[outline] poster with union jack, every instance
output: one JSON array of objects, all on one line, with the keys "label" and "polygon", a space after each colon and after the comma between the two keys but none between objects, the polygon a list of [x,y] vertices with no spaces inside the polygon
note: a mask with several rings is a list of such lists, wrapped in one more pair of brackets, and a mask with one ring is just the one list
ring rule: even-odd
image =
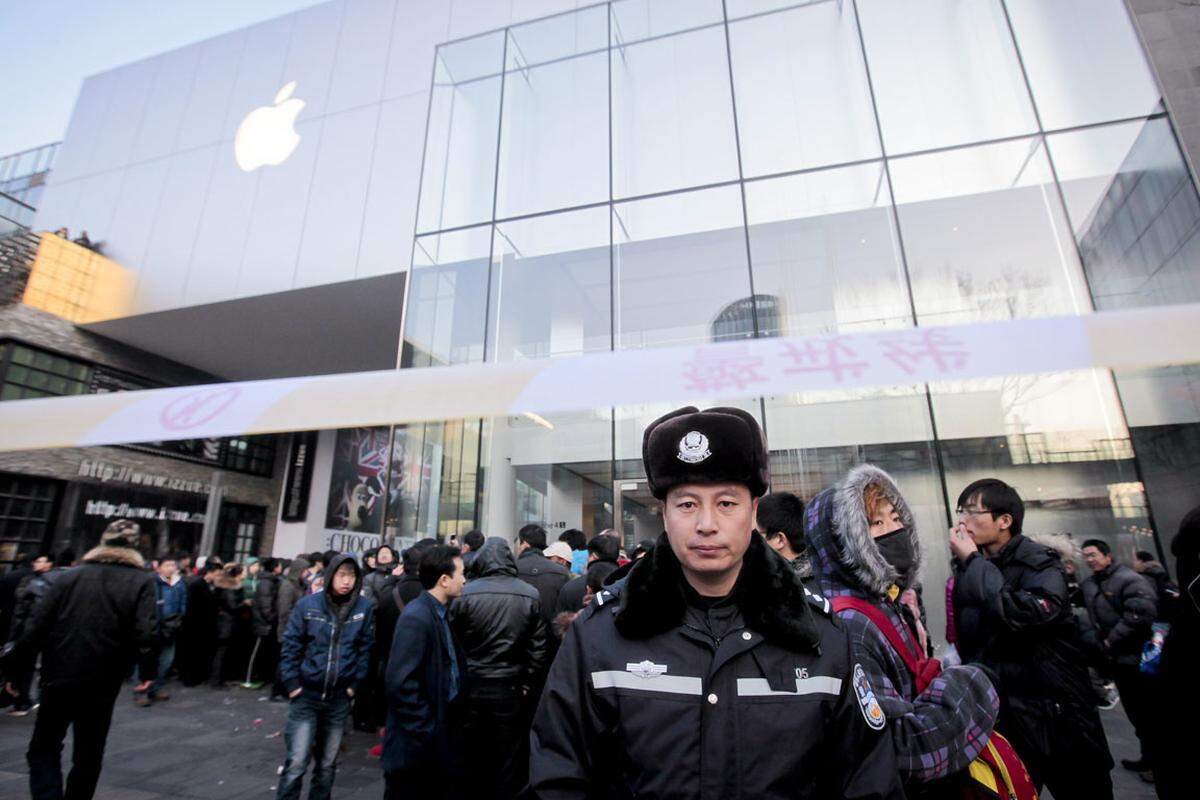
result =
[{"label": "poster with union jack", "polygon": [[326,529],[380,533],[386,494],[388,427],[345,428],[337,431],[326,519]]}]

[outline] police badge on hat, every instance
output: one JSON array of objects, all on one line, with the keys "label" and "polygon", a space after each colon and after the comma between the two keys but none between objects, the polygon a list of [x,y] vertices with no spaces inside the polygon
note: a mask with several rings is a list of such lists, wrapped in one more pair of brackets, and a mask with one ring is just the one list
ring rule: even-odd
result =
[{"label": "police badge on hat", "polygon": [[700,432],[692,430],[680,440],[677,457],[681,461],[690,464],[695,464],[703,461],[711,455],[708,438]]}]

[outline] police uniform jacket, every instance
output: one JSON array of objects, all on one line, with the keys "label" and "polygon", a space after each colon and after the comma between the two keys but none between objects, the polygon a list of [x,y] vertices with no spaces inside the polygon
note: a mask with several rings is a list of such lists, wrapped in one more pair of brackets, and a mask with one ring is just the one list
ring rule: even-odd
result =
[{"label": "police uniform jacket", "polygon": [[903,798],[890,731],[862,669],[853,662],[847,637],[808,597],[788,566],[753,535],[737,585],[729,600],[710,606],[687,589],[680,567],[664,535],[651,555],[639,561],[626,579],[602,591],[571,626],[551,670],[531,734],[530,786],[534,796],[545,798],[623,797],[662,798]]}]

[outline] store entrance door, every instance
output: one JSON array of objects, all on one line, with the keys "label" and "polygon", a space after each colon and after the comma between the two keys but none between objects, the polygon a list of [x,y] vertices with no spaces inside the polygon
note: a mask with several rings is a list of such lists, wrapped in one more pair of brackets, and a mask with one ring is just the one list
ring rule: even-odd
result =
[{"label": "store entrance door", "polygon": [[627,553],[632,552],[637,543],[644,540],[656,541],[663,529],[658,502],[650,492],[647,481],[643,479],[614,480],[614,496],[615,500],[614,519],[619,521],[617,527],[621,534],[622,544]]}]

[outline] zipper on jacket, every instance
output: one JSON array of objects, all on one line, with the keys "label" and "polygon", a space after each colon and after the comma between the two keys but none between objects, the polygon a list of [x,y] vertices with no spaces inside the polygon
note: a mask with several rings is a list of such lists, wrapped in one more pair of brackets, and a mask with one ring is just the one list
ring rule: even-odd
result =
[{"label": "zipper on jacket", "polygon": [[330,646],[328,651],[327,664],[324,685],[322,695],[322,701],[326,700],[330,686],[334,654],[338,646],[341,632],[341,627],[335,614],[333,620],[329,623],[332,629]]}]

